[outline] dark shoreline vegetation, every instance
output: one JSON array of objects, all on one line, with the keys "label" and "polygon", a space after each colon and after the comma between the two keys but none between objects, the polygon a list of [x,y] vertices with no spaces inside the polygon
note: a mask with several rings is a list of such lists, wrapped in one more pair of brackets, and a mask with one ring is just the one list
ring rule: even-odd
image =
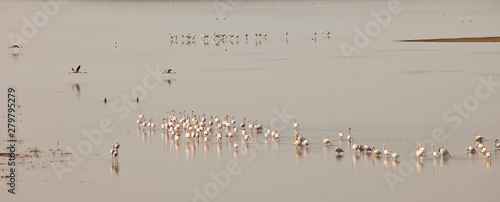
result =
[{"label": "dark shoreline vegetation", "polygon": [[403,40],[399,40],[399,42],[500,42],[500,37],[464,37],[462,38],[446,38],[426,39],[421,39]]}]

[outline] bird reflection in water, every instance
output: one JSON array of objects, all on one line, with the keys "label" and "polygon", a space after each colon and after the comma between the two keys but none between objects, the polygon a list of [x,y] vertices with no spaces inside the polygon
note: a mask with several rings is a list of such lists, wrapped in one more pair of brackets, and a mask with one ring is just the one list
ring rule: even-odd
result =
[{"label": "bird reflection in water", "polygon": [[162,80],[164,83],[169,85],[170,86],[174,81],[175,83],[176,79],[162,79]]},{"label": "bird reflection in water", "polygon": [[[76,94],[77,98],[80,98],[81,92],[80,83],[73,83],[72,86],[72,92],[76,91]],[[83,86],[86,84],[82,84]]]},{"label": "bird reflection in water", "polygon": [[119,165],[118,161],[114,161],[113,159],[110,169],[112,176],[118,176],[119,172]]},{"label": "bird reflection in water", "polygon": [[423,158],[419,158],[419,161],[416,162],[416,170],[417,174],[420,174],[423,168],[424,164]]},{"label": "bird reflection in water", "polygon": [[218,159],[222,158],[221,157],[222,147],[221,143],[218,143],[217,146],[216,154]]},{"label": "bird reflection in water", "polygon": [[297,148],[293,154],[295,164],[296,163],[298,162],[298,160],[305,158],[303,157],[307,157],[309,151],[308,147],[299,146],[301,147],[297,147]]}]

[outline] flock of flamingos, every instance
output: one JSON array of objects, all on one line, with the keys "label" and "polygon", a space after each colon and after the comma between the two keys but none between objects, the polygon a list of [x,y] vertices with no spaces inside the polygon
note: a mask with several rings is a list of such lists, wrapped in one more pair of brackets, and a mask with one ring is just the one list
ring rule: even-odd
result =
[{"label": "flock of flamingos", "polygon": [[[277,130],[271,130],[268,126],[264,133],[264,127],[259,124],[257,120],[249,120],[243,119],[242,123],[237,125],[233,115],[231,122],[228,115],[222,118],[218,116],[207,118],[205,114],[196,116],[193,110],[191,116],[186,116],[186,112],[178,113],[178,117],[174,110],[168,112],[168,117],[162,118],[161,129],[168,135],[173,137],[173,141],[177,144],[182,141],[180,136],[185,136],[185,142],[198,141],[202,138],[207,145],[211,140],[215,133],[215,140],[220,145],[225,137],[232,143],[235,150],[239,150],[238,139],[241,137],[243,145],[252,139],[251,135],[258,135],[263,133],[266,140],[273,139],[279,143],[280,135]],[[363,152],[370,153],[377,158],[384,155],[388,158],[391,157],[397,161],[401,156],[392,149],[387,150],[385,144],[383,144],[383,150],[378,150],[373,146],[355,144],[351,132],[351,128],[349,128],[346,137],[339,128],[338,136],[340,140],[347,139],[351,148],[357,152]],[[476,147],[485,158],[490,158],[491,154],[488,149],[483,143],[484,137],[477,135],[477,133],[473,133],[474,146],[469,146],[466,150],[472,154],[476,154]],[[157,129],[152,117],[147,120],[141,113],[140,107],[138,113],[137,123],[139,128],[152,130]],[[450,152],[441,146],[436,150],[434,145],[432,145],[432,156],[435,158],[451,158]],[[296,147],[305,147],[312,143],[297,132],[292,142]],[[415,155],[420,158],[425,158],[427,154],[427,149],[420,144],[415,149]],[[114,160],[118,157],[118,149],[120,146],[117,141],[110,152]],[[337,146],[334,150],[338,156],[343,155],[344,150]],[[293,123],[294,131],[299,131],[299,125],[293,117]],[[329,139],[323,138],[322,144],[332,146],[333,145]],[[494,145],[496,148],[500,148],[500,141],[496,139]]]}]

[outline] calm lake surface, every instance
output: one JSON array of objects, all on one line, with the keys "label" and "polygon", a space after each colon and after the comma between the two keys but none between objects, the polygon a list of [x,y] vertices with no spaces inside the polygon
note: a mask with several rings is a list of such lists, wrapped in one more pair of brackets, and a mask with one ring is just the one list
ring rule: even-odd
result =
[{"label": "calm lake surface", "polygon": [[[0,178],[0,198],[4,201],[68,201],[140,200],[163,201],[365,201],[438,201],[495,200],[500,182],[500,151],[494,147],[494,140],[500,137],[500,43],[403,43],[398,40],[429,38],[480,37],[498,36],[500,32],[500,1],[400,1],[398,14],[388,11],[388,1],[214,1],[189,2],[179,1],[75,1],[56,4],[58,9],[36,26],[36,33],[22,34],[27,21],[33,23],[33,17],[46,13],[37,1],[0,1],[0,47],[10,46],[9,35],[26,38],[21,49],[1,49],[0,60],[2,111],[1,125],[7,125],[7,87],[16,88],[17,118],[17,154],[30,156],[16,159],[16,195],[8,193],[8,178]],[[280,133],[280,140],[265,140],[264,133],[252,134],[252,140],[247,145],[239,135],[237,152],[227,137],[218,145],[214,136],[208,145],[201,139],[188,144],[183,134],[178,144],[158,126],[170,110],[190,114],[235,118],[238,126],[245,117]],[[356,152],[337,137],[339,128],[347,135],[347,128],[352,128],[353,143],[373,146],[382,151],[382,144],[402,155],[398,161]],[[386,27],[378,24],[363,46],[355,46],[357,31],[378,22],[372,13],[385,12]],[[471,137],[474,132],[486,138],[483,144],[489,148],[492,157],[488,159],[479,152],[473,155],[467,154],[466,147],[475,145]],[[291,144],[294,137],[293,116],[300,125],[300,132],[312,145],[299,148]],[[148,120],[152,116],[157,129],[137,129],[137,106]],[[453,157],[433,159],[432,144],[447,149]],[[212,40],[212,32],[239,35],[217,45]],[[116,140],[121,144],[118,164],[112,162],[109,151]],[[421,161],[415,156],[415,146],[422,143],[430,153]],[[1,176],[8,175],[7,157],[0,157]],[[349,57],[340,48],[347,43],[358,50]],[[8,134],[2,131],[0,152],[6,152]],[[67,74],[79,65],[86,74]],[[342,157],[335,157],[337,145],[346,151]],[[103,139],[92,144],[88,134],[95,138],[100,133]],[[180,35],[197,34],[191,43]],[[332,140],[333,146],[322,145],[323,137]],[[171,67],[177,74],[159,74]],[[169,34],[179,36],[171,42]],[[53,168],[68,168],[65,173]],[[255,33],[268,34],[256,38]],[[202,41],[201,34],[210,36]],[[72,153],[61,156],[60,151]],[[33,148],[41,150],[34,155]]]}]

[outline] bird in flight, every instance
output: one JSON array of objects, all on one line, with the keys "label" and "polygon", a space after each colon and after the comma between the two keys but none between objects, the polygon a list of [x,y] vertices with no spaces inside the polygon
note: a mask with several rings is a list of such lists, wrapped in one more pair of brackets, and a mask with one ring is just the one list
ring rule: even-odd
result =
[{"label": "bird in flight", "polygon": [[171,69],[167,69],[169,70],[165,70],[162,74],[174,74],[177,73],[172,71],[174,70]]},{"label": "bird in flight", "polygon": [[20,46],[16,44],[6,47],[9,48],[21,48],[24,46]]},{"label": "bird in flight", "polygon": [[68,74],[77,73],[88,73],[86,72],[80,72],[81,65],[79,65],[76,69],[76,70],[72,68],[71,67],[72,71],[73,72],[69,72]]}]

